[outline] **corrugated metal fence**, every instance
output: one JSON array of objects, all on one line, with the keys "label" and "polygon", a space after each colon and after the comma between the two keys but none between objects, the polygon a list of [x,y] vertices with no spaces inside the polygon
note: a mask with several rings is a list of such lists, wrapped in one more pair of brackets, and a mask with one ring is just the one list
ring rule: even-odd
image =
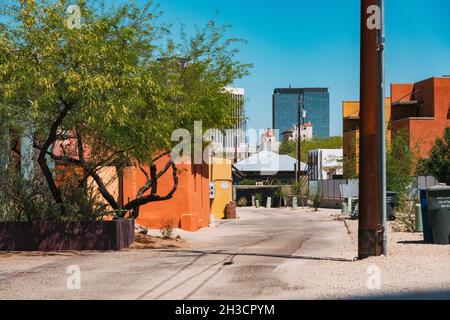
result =
[{"label": "corrugated metal fence", "polygon": [[[337,200],[341,200],[352,197],[357,197],[358,192],[359,180],[343,180],[321,180],[309,181],[309,189],[310,195],[315,193],[319,190],[322,192],[324,199]],[[414,182],[410,189],[410,192],[412,196],[416,195],[419,189],[429,188],[438,184],[438,181],[433,177],[426,177],[420,176],[415,178]]]}]

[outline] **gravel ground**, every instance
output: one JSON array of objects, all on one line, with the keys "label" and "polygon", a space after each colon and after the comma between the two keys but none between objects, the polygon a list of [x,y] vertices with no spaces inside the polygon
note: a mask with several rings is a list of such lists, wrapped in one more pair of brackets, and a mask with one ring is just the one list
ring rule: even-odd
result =
[{"label": "gravel ground", "polygon": [[[314,263],[311,269],[312,276],[311,283],[316,288],[311,288],[311,298],[349,298],[353,297],[372,298],[403,298],[407,297],[428,298],[441,298],[450,299],[450,246],[429,245],[423,244],[423,235],[418,233],[393,232],[391,226],[388,235],[388,257],[375,257],[360,261],[344,264],[324,262]],[[370,276],[368,268],[377,267],[380,272],[380,289],[367,289],[367,283]],[[342,222],[346,225],[353,246],[357,246],[358,236],[358,222],[346,219]]]}]

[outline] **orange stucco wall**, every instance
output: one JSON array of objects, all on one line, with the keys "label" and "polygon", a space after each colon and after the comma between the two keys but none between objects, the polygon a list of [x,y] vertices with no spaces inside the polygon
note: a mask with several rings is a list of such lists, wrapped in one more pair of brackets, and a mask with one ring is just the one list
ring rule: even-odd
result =
[{"label": "orange stucco wall", "polygon": [[[414,91],[414,93],[401,101],[415,100],[420,102],[421,106],[416,112],[409,112],[414,116],[406,117],[393,121],[392,126],[393,135],[400,130],[404,129],[408,130],[410,137],[410,147],[419,151],[419,157],[427,158],[437,138],[442,137],[446,127],[450,125],[449,113],[450,109],[450,78],[431,78],[414,84],[393,84],[391,87],[392,97],[402,98],[406,93],[407,89]],[[407,107],[402,107],[404,112]]]},{"label": "orange stucco wall", "polygon": [[[146,227],[158,229],[168,222],[173,223],[178,227],[188,231],[196,231],[209,225],[210,219],[209,180],[208,165],[181,164],[177,165],[178,171],[179,183],[178,188],[171,200],[150,203],[140,208],[140,214],[137,223]],[[125,170],[124,175],[124,198],[126,203],[128,199],[134,199],[139,191],[139,188],[145,184],[145,177],[138,167],[130,167]],[[158,195],[166,195],[173,187],[172,168],[167,173],[158,180]],[[168,160],[167,156],[157,162],[158,171],[164,167]]]}]

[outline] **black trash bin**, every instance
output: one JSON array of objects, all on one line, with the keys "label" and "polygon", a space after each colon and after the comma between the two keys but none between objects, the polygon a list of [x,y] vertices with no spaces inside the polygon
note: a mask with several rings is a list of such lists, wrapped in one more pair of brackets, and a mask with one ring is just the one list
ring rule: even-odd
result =
[{"label": "black trash bin", "polygon": [[390,192],[388,191],[386,196],[387,208],[387,219],[390,221],[395,221],[396,219],[396,209],[398,202],[398,193],[394,192]]},{"label": "black trash bin", "polygon": [[427,193],[427,189],[420,189],[420,199],[422,215],[423,231],[425,244],[433,244],[433,240],[432,229],[430,223],[428,205]]},{"label": "black trash bin", "polygon": [[438,186],[427,189],[427,193],[428,203],[430,224],[432,229],[434,244],[449,245],[450,243],[450,187],[444,186]]}]

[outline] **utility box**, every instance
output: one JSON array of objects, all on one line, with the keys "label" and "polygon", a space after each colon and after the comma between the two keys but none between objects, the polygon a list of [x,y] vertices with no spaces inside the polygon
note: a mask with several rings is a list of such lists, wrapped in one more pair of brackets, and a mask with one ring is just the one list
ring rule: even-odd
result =
[{"label": "utility box", "polygon": [[434,244],[449,245],[450,243],[450,187],[444,186],[438,186],[427,189],[427,193],[429,214],[430,223],[432,230]]},{"label": "utility box", "polygon": [[394,192],[387,192],[386,196],[387,210],[387,219],[390,221],[395,221],[396,219],[396,209],[398,202],[398,193]]}]

